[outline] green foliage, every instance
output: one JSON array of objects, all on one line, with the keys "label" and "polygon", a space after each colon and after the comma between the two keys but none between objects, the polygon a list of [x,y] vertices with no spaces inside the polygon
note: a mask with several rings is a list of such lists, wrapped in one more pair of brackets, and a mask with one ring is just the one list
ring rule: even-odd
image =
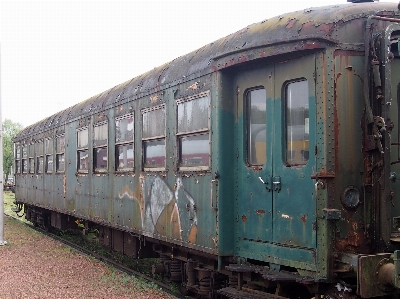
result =
[{"label": "green foliage", "polygon": [[13,165],[13,138],[23,129],[22,125],[18,123],[14,123],[14,122],[8,119],[5,119],[2,126],[3,148],[3,171],[5,176],[5,180],[7,180],[11,170],[11,166]]}]

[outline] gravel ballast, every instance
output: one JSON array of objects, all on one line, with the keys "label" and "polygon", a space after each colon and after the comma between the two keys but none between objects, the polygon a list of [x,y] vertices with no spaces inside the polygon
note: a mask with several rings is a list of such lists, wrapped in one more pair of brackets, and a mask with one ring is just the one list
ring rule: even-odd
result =
[{"label": "gravel ballast", "polygon": [[162,291],[158,287],[143,280],[120,272],[88,256],[82,254],[48,237],[43,235],[15,219],[4,216],[4,235],[8,245],[0,246],[0,299],[27,298],[109,298],[176,298]]}]

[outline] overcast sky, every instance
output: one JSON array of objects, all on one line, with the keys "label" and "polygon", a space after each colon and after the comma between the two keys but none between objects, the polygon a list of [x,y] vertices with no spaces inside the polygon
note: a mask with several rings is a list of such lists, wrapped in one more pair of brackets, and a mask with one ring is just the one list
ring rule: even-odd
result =
[{"label": "overcast sky", "polygon": [[[1,89],[2,117],[27,126],[151,69],[252,24],[283,13],[312,7],[344,3],[348,0],[305,0],[221,1],[193,0],[171,1],[8,1],[1,0],[0,5]],[[388,0],[387,2],[400,2],[397,0]]]}]

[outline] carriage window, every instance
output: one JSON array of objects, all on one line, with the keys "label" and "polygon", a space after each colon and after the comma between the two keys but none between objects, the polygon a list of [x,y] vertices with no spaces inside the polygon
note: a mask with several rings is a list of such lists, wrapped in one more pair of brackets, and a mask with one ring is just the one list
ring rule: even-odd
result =
[{"label": "carriage window", "polygon": [[65,149],[65,136],[63,135],[56,137],[56,172],[64,172],[65,170],[65,157],[64,153]]},{"label": "carriage window", "polygon": [[208,169],[210,162],[209,120],[209,99],[208,94],[202,94],[200,97],[177,101],[177,116],[178,114],[177,132],[179,147],[179,166],[182,171],[189,167],[192,171],[196,166],[200,169]]},{"label": "carriage window", "polygon": [[94,167],[93,167],[95,172],[107,172],[108,161],[107,157],[108,151],[107,152],[108,136],[108,123],[97,124],[94,128],[93,145],[93,153],[94,151],[93,159]]},{"label": "carriage window", "polygon": [[52,173],[53,171],[53,139],[46,139],[45,142],[45,159],[46,163],[45,168],[46,173]]},{"label": "carriage window", "polygon": [[77,168],[78,172],[85,172],[87,173],[89,168],[88,141],[88,128],[84,128],[78,131],[77,132]]},{"label": "carriage window", "polygon": [[37,149],[36,156],[36,173],[40,173],[39,174],[43,173],[44,169],[43,146],[43,141],[39,141],[36,145],[36,151]]},{"label": "carriage window", "polygon": [[134,137],[134,115],[130,114],[116,119],[115,124],[115,134],[116,138],[115,143],[115,169],[118,171],[128,171],[133,170],[134,166],[134,149],[133,145]]},{"label": "carriage window", "polygon": [[30,144],[29,147],[29,152],[28,156],[29,160],[29,166],[28,164],[29,169],[29,173],[33,174],[35,171],[35,165],[34,160],[35,162],[34,155],[34,144]]},{"label": "carriage window", "polygon": [[19,173],[20,171],[20,145],[18,144],[14,144],[14,150],[15,166],[15,173]]},{"label": "carriage window", "polygon": [[249,165],[264,165],[266,162],[266,89],[256,89],[250,91],[246,94],[247,124],[247,161]]},{"label": "carriage window", "polygon": [[158,107],[142,111],[143,130],[142,135],[144,159],[144,168],[150,170],[159,170],[160,168],[165,169],[165,106],[160,106]]},{"label": "carriage window", "polygon": [[286,126],[286,162],[288,166],[292,166],[305,165],[309,159],[309,106],[308,83],[306,79],[302,81],[292,82],[288,84],[287,83],[285,96],[286,104],[285,124]]},{"label": "carriage window", "polygon": [[27,147],[28,146],[24,145],[22,147],[22,173],[28,173],[28,168],[27,151]]}]

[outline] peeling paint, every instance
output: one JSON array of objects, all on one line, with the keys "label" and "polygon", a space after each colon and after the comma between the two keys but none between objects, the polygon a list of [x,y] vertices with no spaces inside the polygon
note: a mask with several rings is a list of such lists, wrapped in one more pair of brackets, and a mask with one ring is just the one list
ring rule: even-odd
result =
[{"label": "peeling paint", "polygon": [[200,83],[196,82],[194,83],[187,88],[186,90],[198,90],[199,88],[199,84]]},{"label": "peeling paint", "polygon": [[183,232],[181,222],[182,212],[179,211],[178,204],[179,201],[187,202],[186,206],[188,214],[184,216],[191,220],[191,224],[187,232],[187,241],[192,244],[196,243],[197,237],[197,223],[198,221],[195,201],[191,194],[186,190],[180,177],[177,178],[172,188],[159,176],[146,176],[142,174],[139,176],[140,184],[133,192],[127,184],[118,194],[119,200],[125,197],[135,201],[140,205],[141,215],[142,230],[150,234],[157,234],[178,240],[183,240]]},{"label": "peeling paint", "polygon": [[301,221],[304,223],[308,222],[307,221],[307,215],[303,215],[301,218]]},{"label": "peeling paint", "polygon": [[289,219],[291,220],[294,218],[290,216],[285,214],[282,214],[281,217],[285,219]]}]

